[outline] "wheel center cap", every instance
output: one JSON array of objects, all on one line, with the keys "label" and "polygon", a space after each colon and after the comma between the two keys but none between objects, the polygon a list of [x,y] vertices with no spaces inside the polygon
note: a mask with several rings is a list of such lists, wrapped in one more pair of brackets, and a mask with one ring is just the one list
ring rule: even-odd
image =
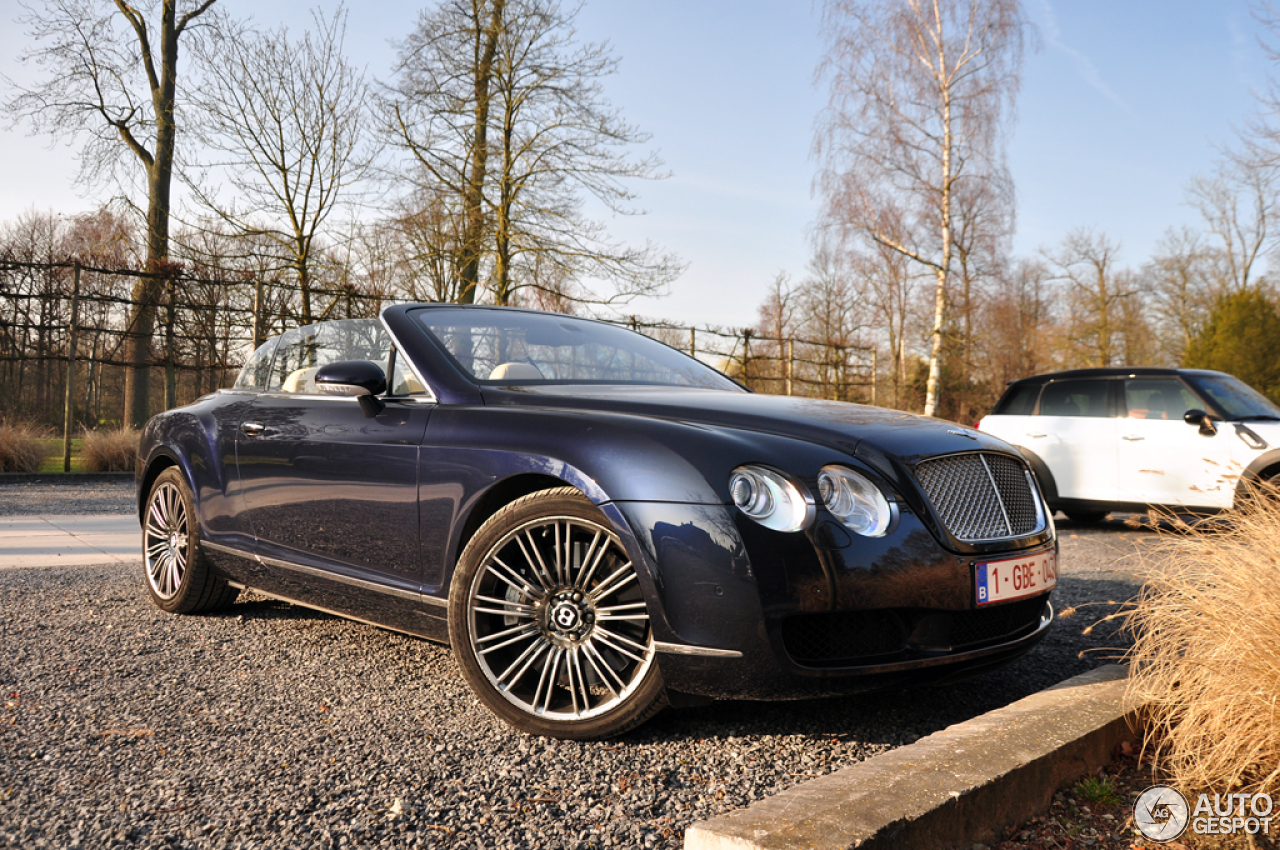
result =
[{"label": "wheel center cap", "polygon": [[576,606],[570,603],[561,603],[554,608],[552,614],[552,619],[554,623],[562,629],[571,630],[577,627],[581,619],[581,616]]},{"label": "wheel center cap", "polygon": [[169,541],[169,545],[172,549],[176,550],[180,548],[179,543],[179,535],[177,531],[170,533]]}]

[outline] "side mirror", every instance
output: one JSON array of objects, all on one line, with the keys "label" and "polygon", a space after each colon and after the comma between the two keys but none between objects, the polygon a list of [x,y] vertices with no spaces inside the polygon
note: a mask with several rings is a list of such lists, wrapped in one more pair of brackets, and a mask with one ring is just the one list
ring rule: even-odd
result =
[{"label": "side mirror", "polygon": [[357,398],[365,418],[373,418],[383,410],[386,405],[376,397],[386,392],[387,386],[385,374],[377,364],[366,360],[350,360],[331,363],[318,369],[313,380],[318,391],[324,394]]},{"label": "side mirror", "polygon": [[1199,409],[1191,409],[1186,412],[1183,417],[1184,422],[1190,425],[1198,426],[1200,434],[1206,436],[1212,436],[1216,434],[1217,430],[1213,423],[1212,419],[1208,413]]}]

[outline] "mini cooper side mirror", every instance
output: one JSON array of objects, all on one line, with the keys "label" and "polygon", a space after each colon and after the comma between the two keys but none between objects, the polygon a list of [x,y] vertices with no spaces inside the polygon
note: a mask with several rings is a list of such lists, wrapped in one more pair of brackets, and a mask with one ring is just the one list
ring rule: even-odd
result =
[{"label": "mini cooper side mirror", "polygon": [[1211,436],[1216,435],[1217,431],[1209,414],[1203,410],[1197,409],[1191,409],[1184,414],[1183,419],[1187,424],[1198,426],[1200,435]]},{"label": "mini cooper side mirror", "polygon": [[385,375],[379,366],[369,360],[350,360],[331,363],[318,369],[314,377],[315,386],[320,393],[338,396],[356,397],[366,418],[374,418],[385,408],[384,403],[376,397],[386,392],[387,384]]}]

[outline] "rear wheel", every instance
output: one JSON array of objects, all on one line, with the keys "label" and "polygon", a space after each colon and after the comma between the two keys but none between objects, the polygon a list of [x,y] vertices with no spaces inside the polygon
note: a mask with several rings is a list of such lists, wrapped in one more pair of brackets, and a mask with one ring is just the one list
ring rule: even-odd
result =
[{"label": "rear wheel", "polygon": [[180,471],[175,467],[168,467],[156,477],[148,497],[143,527],[143,553],[149,592],[154,603],[164,610],[175,613],[192,613],[214,610],[232,604],[238,592],[212,571],[200,548],[199,527],[189,489]]},{"label": "rear wheel", "polygon": [[596,508],[575,489],[564,488],[533,493],[502,508],[481,527],[462,555],[451,586],[449,617],[451,644],[464,676],[481,700],[504,721],[523,731],[560,738],[593,739],[619,734],[644,722],[668,704],[657,664],[652,628],[635,569],[618,538]]}]

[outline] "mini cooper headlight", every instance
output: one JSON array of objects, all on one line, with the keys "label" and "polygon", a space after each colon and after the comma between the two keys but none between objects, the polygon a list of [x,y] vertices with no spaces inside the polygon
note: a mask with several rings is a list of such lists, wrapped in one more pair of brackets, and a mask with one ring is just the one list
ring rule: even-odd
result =
[{"label": "mini cooper headlight", "polygon": [[802,485],[775,471],[761,466],[750,465],[734,469],[729,480],[729,489],[735,505],[746,515],[767,528],[787,532],[799,531],[810,523],[815,513],[813,498]]},{"label": "mini cooper headlight", "polygon": [[892,516],[890,504],[877,486],[860,474],[848,468],[835,465],[823,467],[818,477],[819,494],[827,509],[843,524],[857,534],[868,537],[881,537],[887,532]]}]

